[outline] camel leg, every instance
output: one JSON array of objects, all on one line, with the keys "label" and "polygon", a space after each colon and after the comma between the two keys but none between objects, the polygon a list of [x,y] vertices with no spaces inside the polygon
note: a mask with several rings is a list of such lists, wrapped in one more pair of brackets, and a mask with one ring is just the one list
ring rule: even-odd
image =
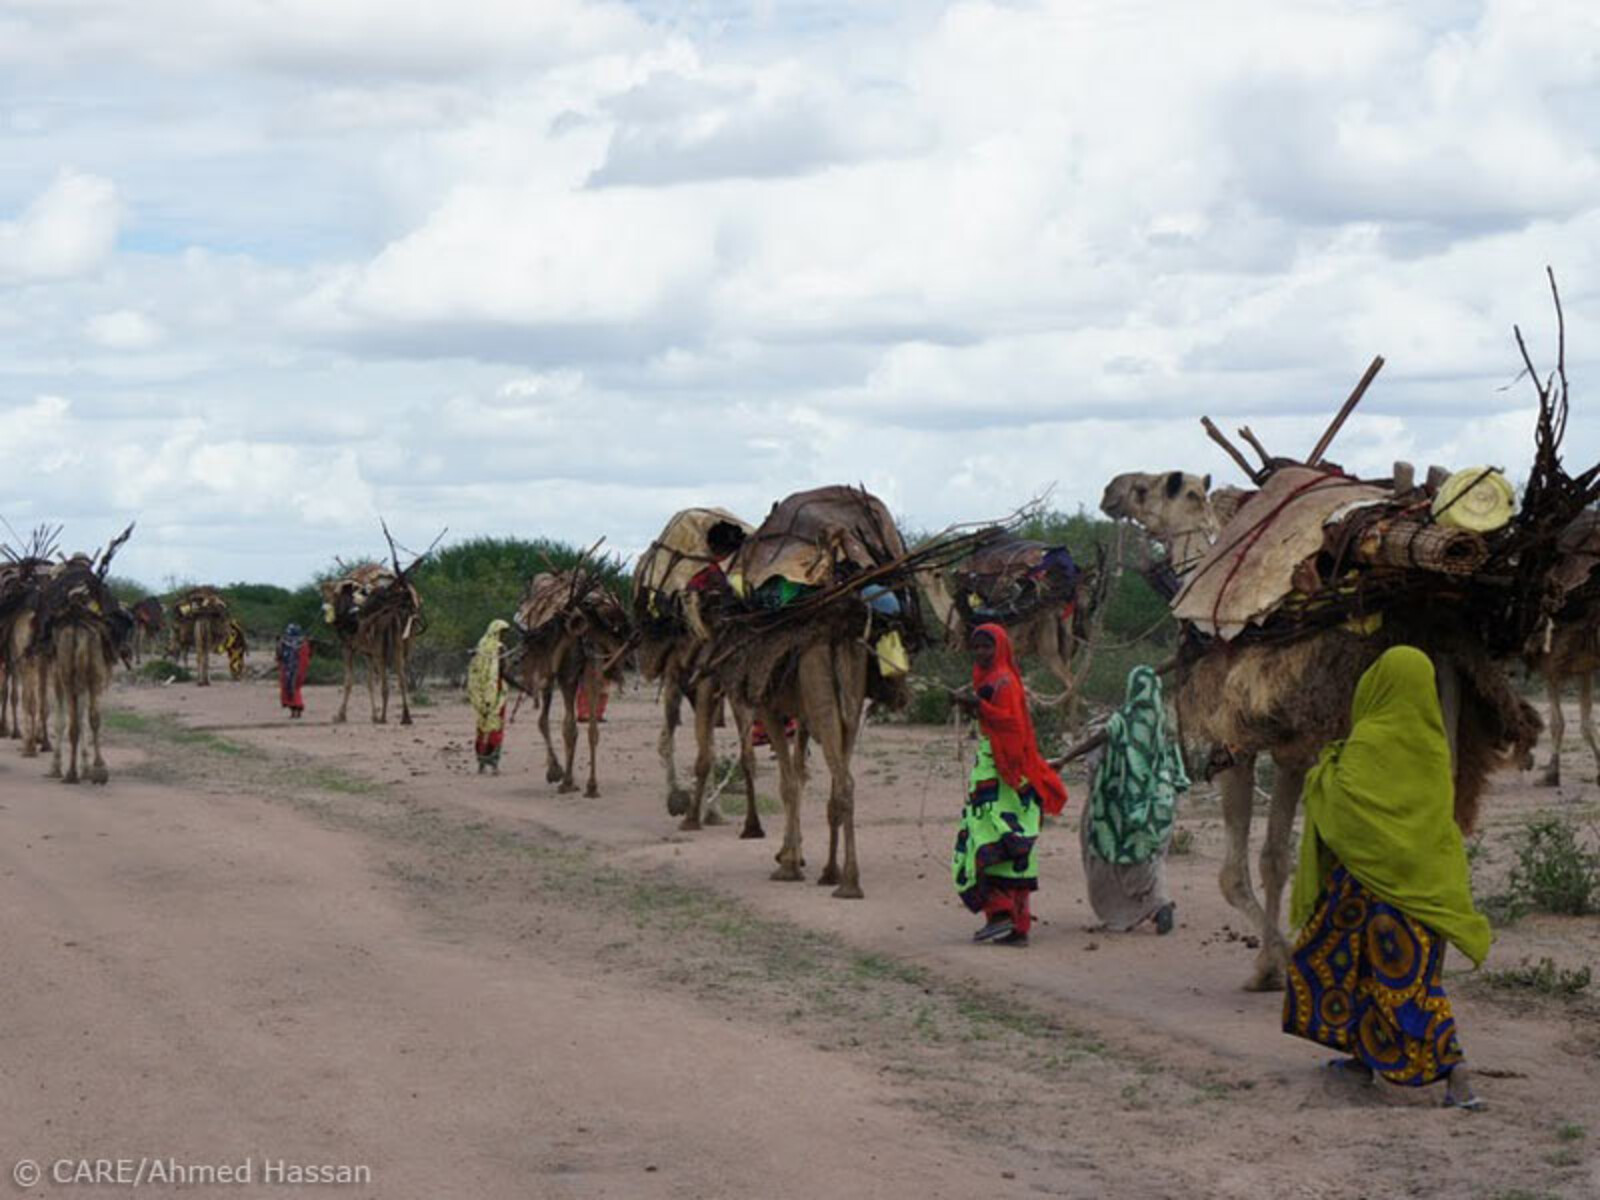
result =
[{"label": "camel leg", "polygon": [[1580,725],[1583,736],[1594,756],[1597,772],[1597,780],[1600,780],[1600,738],[1597,733],[1593,715],[1593,675],[1586,671],[1579,678]]},{"label": "camel leg", "polygon": [[335,724],[341,724],[347,722],[347,708],[353,688],[354,676],[354,649],[350,643],[341,640],[341,651],[343,662],[343,686],[341,703],[331,722]]},{"label": "camel leg", "polygon": [[198,664],[199,676],[197,686],[204,687],[209,686],[210,629],[204,620],[196,625],[196,652]]},{"label": "camel leg", "polygon": [[587,663],[584,672],[586,690],[590,700],[587,724],[589,759],[589,771],[584,793],[587,798],[598,798],[600,794],[597,779],[597,750],[599,739],[599,714],[601,690],[605,683],[592,663]]},{"label": "camel leg", "polygon": [[1057,614],[1050,614],[1049,623],[1044,626],[1037,640],[1037,649],[1039,657],[1052,676],[1061,684],[1065,694],[1061,703],[1066,711],[1072,709],[1074,681],[1071,665],[1072,646],[1070,626]]},{"label": "camel leg", "polygon": [[1546,666],[1545,673],[1549,706],[1549,729],[1551,741],[1551,755],[1543,776],[1543,784],[1550,786],[1560,786],[1560,755],[1565,729],[1564,719],[1562,711],[1561,676],[1552,666]]},{"label": "camel leg", "polygon": [[669,666],[663,675],[662,687],[663,726],[658,741],[658,756],[666,773],[667,787],[667,810],[670,816],[686,816],[689,810],[690,794],[678,784],[675,757],[675,735],[680,722],[683,694],[680,669]]},{"label": "camel leg", "polygon": [[578,790],[574,780],[573,769],[577,743],[576,695],[577,685],[577,676],[561,680],[561,689],[564,705],[562,728],[564,759],[558,793],[570,793]]},{"label": "camel leg", "polygon": [[756,766],[754,749],[751,739],[749,713],[730,699],[729,704],[732,709],[738,740],[741,771],[744,779],[746,798],[746,812],[744,824],[740,835],[741,839],[757,839],[765,836],[760,820],[755,789],[755,774]]},{"label": "camel leg", "polygon": [[90,733],[92,748],[92,765],[88,771],[88,777],[91,783],[101,785],[107,784],[109,780],[109,773],[103,758],[100,743],[101,719],[99,700],[99,688],[91,685],[87,697]]},{"label": "camel leg", "polygon": [[[1224,860],[1219,877],[1220,890],[1228,903],[1242,914],[1254,929],[1265,929],[1265,914],[1254,892],[1249,871],[1249,839],[1253,802],[1255,758],[1252,754],[1220,774],[1220,784],[1226,842]],[[1253,977],[1246,989],[1255,987],[1260,978]]]},{"label": "camel leg", "polygon": [[[834,898],[855,899],[862,898],[853,825],[853,801],[854,783],[850,765],[864,697],[867,665],[864,648],[852,644],[833,647],[820,647],[801,656],[797,680],[807,708],[807,726],[818,740],[831,776],[828,809],[830,841],[828,862],[818,882],[835,885]],[[842,834],[844,859],[842,871],[837,853]]]},{"label": "camel leg", "polygon": [[41,751],[50,748],[44,730],[40,727],[38,689],[42,686],[38,680],[38,670],[35,662],[25,659],[21,665],[20,692],[22,709],[21,719],[24,724],[23,757],[36,757]]},{"label": "camel leg", "polygon": [[769,731],[772,746],[778,761],[780,780],[780,790],[785,816],[785,828],[783,844],[775,858],[778,865],[770,877],[776,881],[790,882],[803,880],[802,840],[800,827],[801,775],[798,748],[791,745],[783,733],[783,716],[769,705],[762,705],[758,715]]},{"label": "camel leg", "polygon": [[409,708],[409,677],[408,673],[409,641],[405,636],[397,639],[395,652],[397,685],[400,693],[402,709],[400,724],[406,727],[414,723]]},{"label": "camel leg", "polygon": [[[69,659],[66,669],[57,676],[56,698],[61,714],[60,721],[66,725],[65,735],[59,732],[53,757],[58,764],[65,749],[67,759],[66,772],[62,779],[63,783],[74,784],[80,783],[79,760],[82,731],[80,692],[76,679],[78,663]],[[68,653],[75,655],[78,647],[69,646]],[[74,677],[69,683],[66,678],[68,670]]]},{"label": "camel leg", "polygon": [[714,687],[708,680],[702,680],[697,685],[692,705],[693,711],[696,754],[693,770],[694,778],[687,812],[679,828],[686,831],[695,831],[701,828],[708,781],[714,762],[714,726],[717,702],[713,695]]},{"label": "camel leg", "polygon": [[[59,678],[52,681],[56,699],[55,717],[57,726],[54,746],[51,752],[51,765],[48,775],[52,778],[63,779],[62,760],[62,744],[65,739],[66,724],[68,719],[63,691]],[[74,764],[68,762],[69,769]],[[48,720],[48,712],[45,719]]]},{"label": "camel leg", "polygon": [[1306,772],[1303,766],[1279,763],[1277,768],[1265,836],[1259,863],[1264,906],[1260,948],[1249,990],[1270,991],[1281,990],[1288,963],[1289,946],[1280,928],[1280,918],[1284,888],[1293,872],[1295,863],[1292,840],[1294,818],[1302,791]]},{"label": "camel leg", "polygon": [[538,727],[546,748],[547,761],[546,780],[551,783],[559,783],[562,778],[561,768],[554,751],[550,725],[555,685],[553,679],[548,679],[543,683],[540,695],[540,712]]},{"label": "camel leg", "polygon": [[[381,656],[381,649],[375,653],[370,650],[365,654],[366,680],[369,692],[369,701],[371,708],[371,719],[374,724],[386,724],[388,684],[386,665]],[[382,686],[383,706],[380,711],[379,705],[377,676],[382,676]]]}]

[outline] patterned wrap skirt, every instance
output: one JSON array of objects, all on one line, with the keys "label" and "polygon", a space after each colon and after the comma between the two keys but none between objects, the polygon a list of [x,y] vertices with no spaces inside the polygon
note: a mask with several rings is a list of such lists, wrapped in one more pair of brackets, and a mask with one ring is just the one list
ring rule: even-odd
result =
[{"label": "patterned wrap skirt", "polygon": [[969,784],[969,791],[955,843],[952,864],[953,885],[964,904],[973,912],[984,911],[993,890],[1032,891],[1038,887],[1038,865],[1034,849],[1041,825],[1042,806],[1034,787],[1023,779],[1021,789],[1014,789],[999,777],[988,741],[982,738]]},{"label": "patterned wrap skirt", "polygon": [[1290,960],[1283,1021],[1284,1031],[1351,1055],[1394,1084],[1417,1087],[1439,1081],[1463,1060],[1451,1008],[1441,983],[1445,941],[1435,932],[1368,892],[1342,865],[1333,871],[1314,912],[1300,934]]}]

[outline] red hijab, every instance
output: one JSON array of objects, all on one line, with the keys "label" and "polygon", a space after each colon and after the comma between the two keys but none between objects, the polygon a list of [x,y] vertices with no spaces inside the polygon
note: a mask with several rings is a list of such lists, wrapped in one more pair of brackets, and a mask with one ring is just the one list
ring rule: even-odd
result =
[{"label": "red hijab", "polygon": [[1017,789],[1024,780],[1035,788],[1045,812],[1055,816],[1063,811],[1068,799],[1067,788],[1056,771],[1044,760],[1038,748],[1021,675],[1015,664],[1011,642],[1005,630],[997,624],[983,624],[972,632],[985,634],[993,640],[996,654],[988,670],[974,663],[972,685],[975,691],[987,687],[992,688],[990,699],[978,699],[979,727],[988,739],[998,773],[1007,785]]}]

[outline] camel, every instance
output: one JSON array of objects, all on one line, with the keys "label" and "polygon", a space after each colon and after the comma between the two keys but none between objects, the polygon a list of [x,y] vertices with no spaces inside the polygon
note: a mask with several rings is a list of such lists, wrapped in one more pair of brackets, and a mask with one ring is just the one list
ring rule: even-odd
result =
[{"label": "camel", "polygon": [[1566,728],[1562,705],[1562,695],[1566,681],[1576,678],[1578,684],[1579,728],[1595,759],[1597,770],[1600,770],[1600,739],[1597,735],[1593,714],[1593,680],[1596,671],[1600,671],[1600,621],[1591,620],[1584,622],[1557,623],[1552,629],[1549,648],[1535,658],[1533,665],[1545,680],[1548,699],[1551,752],[1541,780],[1547,786],[1561,786],[1560,756]]},{"label": "camel", "polygon": [[[578,736],[577,693],[581,684],[590,699],[587,722],[589,769],[584,796],[599,798],[596,761],[599,738],[599,698],[607,685],[621,682],[622,662],[630,642],[627,613],[620,600],[590,564],[581,562],[570,570],[542,572],[531,577],[514,622],[523,639],[506,674],[519,688],[540,698],[539,728],[547,750],[546,778],[563,794],[577,791],[573,771]],[[558,760],[550,734],[550,717],[555,690],[559,688],[565,705],[562,726],[564,758]]]},{"label": "camel", "polygon": [[[344,669],[342,701],[332,720],[335,724],[347,722],[347,709],[354,682],[354,665],[357,654],[364,657],[372,723],[386,724],[389,704],[389,671],[393,670],[401,697],[401,725],[410,725],[408,664],[411,642],[423,629],[420,597],[408,577],[416,563],[401,571],[366,562],[348,569],[345,575],[321,583],[325,617],[338,634]],[[380,708],[378,694],[380,678],[382,703]]]},{"label": "camel", "polygon": [[174,604],[171,651],[174,658],[180,660],[191,648],[195,652],[199,675],[197,686],[210,687],[209,660],[213,649],[220,650],[228,636],[230,623],[227,602],[215,587],[202,586],[189,589]]},{"label": "camel", "polygon": [[135,622],[133,642],[133,660],[136,666],[141,663],[147,650],[156,644],[165,624],[165,612],[158,598],[149,595],[136,602],[129,610]]},{"label": "camel", "polygon": [[[1224,897],[1260,930],[1260,945],[1247,990],[1281,990],[1289,949],[1280,927],[1282,892],[1293,870],[1291,833],[1306,773],[1324,744],[1346,735],[1352,695],[1362,673],[1387,647],[1404,642],[1420,646],[1433,658],[1455,758],[1457,822],[1470,832],[1488,774],[1529,752],[1539,733],[1539,717],[1515,691],[1479,641],[1426,613],[1419,613],[1414,623],[1389,618],[1375,635],[1333,628],[1285,645],[1233,645],[1188,638],[1178,660],[1175,702],[1183,735],[1222,747],[1212,755],[1220,786],[1227,845],[1219,880]],[[1101,508],[1110,516],[1133,520],[1161,544],[1174,567],[1193,567],[1199,560],[1195,538],[1207,527],[1187,486],[1170,481],[1188,478],[1174,472],[1163,475],[1118,477],[1108,485]],[[1276,764],[1265,842],[1260,853],[1261,900],[1252,886],[1248,858],[1256,759],[1267,754]]]},{"label": "camel", "polygon": [[51,565],[47,553],[50,548],[37,534],[32,552],[20,555],[10,553],[7,561],[0,564],[0,660],[4,665],[4,690],[0,690],[0,734],[7,732],[6,709],[10,710],[9,737],[22,741],[22,753],[26,758],[51,749],[48,731],[48,694],[43,659],[36,646],[40,592]]},{"label": "camel", "polygon": [[1062,546],[1053,547],[1037,541],[1007,538],[977,552],[953,574],[939,569],[921,572],[919,581],[949,649],[966,650],[974,626],[990,621],[1004,625],[1018,654],[1036,656],[1064,689],[1056,704],[1071,700],[1076,684],[1071,662],[1075,645],[1086,639],[1084,594],[1081,572]]},{"label": "camel", "polygon": [[892,707],[905,703],[904,679],[887,668],[889,637],[914,639],[921,628],[916,593],[907,580],[892,589],[851,587],[850,578],[906,555],[904,543],[882,501],[864,490],[835,485],[792,495],[778,503],[736,554],[729,574],[750,605],[749,613],[729,618],[714,643],[711,665],[734,702],[752,708],[772,733],[785,817],[784,837],[772,878],[782,882],[803,880],[800,804],[805,778],[803,750],[780,734],[789,716],[820,746],[829,771],[829,859],[817,882],[842,900],[863,898],[854,829],[855,785],[850,765],[868,697]]},{"label": "camel", "polygon": [[1542,780],[1548,786],[1560,786],[1560,755],[1565,732],[1562,696],[1564,682],[1575,677],[1578,681],[1580,729],[1600,769],[1600,742],[1593,719],[1593,676],[1600,667],[1600,614],[1595,607],[1591,579],[1600,580],[1600,513],[1591,509],[1562,530],[1558,538],[1559,558],[1546,583],[1560,597],[1553,605],[1556,614],[1524,656],[1529,667],[1541,674],[1546,682],[1552,749]]},{"label": "camel", "polygon": [[[680,829],[691,831],[723,823],[724,817],[715,803],[702,814],[708,780],[714,761],[714,735],[726,707],[732,709],[739,744],[739,760],[746,792],[746,812],[741,838],[764,837],[756,804],[749,710],[727,698],[715,673],[700,670],[711,648],[714,624],[732,592],[720,564],[739,549],[752,527],[722,509],[696,508],[677,513],[640,559],[634,573],[633,618],[640,642],[640,668],[644,679],[660,684],[664,718],[657,750],[666,772],[668,814],[681,817]],[[694,716],[696,751],[693,792],[679,786],[675,758],[675,736],[685,698]]]},{"label": "camel", "polygon": [[[40,589],[34,654],[44,662],[54,692],[57,721],[50,776],[74,785],[85,777],[94,784],[105,784],[110,779],[100,747],[101,720],[99,698],[109,685],[117,659],[131,666],[131,643],[134,621],[104,581],[115,552],[132,533],[132,525],[96,559],[80,553],[51,568]],[[84,746],[84,720],[88,722],[89,746]],[[62,757],[65,749],[67,761],[63,772]]]}]

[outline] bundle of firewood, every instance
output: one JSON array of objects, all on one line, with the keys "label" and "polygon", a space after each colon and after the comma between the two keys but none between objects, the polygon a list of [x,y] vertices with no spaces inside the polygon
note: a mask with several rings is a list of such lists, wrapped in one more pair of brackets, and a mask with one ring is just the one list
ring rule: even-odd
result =
[{"label": "bundle of firewood", "polygon": [[[1234,641],[1293,640],[1339,624],[1362,631],[1376,627],[1386,614],[1427,615],[1471,630],[1497,655],[1517,654],[1547,633],[1553,619],[1570,619],[1574,606],[1600,604],[1600,522],[1589,509],[1600,497],[1600,463],[1574,476],[1565,471],[1560,454],[1569,414],[1561,308],[1552,277],[1561,346],[1556,370],[1542,380],[1517,329],[1516,341],[1538,393],[1539,413],[1528,481],[1518,505],[1502,475],[1486,467],[1452,474],[1436,468],[1419,484],[1410,464],[1397,464],[1390,479],[1360,480],[1322,458],[1384,363],[1377,357],[1305,462],[1271,455],[1247,427],[1238,432],[1261,460],[1254,464],[1206,417],[1202,426],[1248,475],[1257,490],[1245,494],[1210,552],[1189,575],[1171,607],[1193,636]],[[1467,503],[1490,515],[1465,516]]]}]

